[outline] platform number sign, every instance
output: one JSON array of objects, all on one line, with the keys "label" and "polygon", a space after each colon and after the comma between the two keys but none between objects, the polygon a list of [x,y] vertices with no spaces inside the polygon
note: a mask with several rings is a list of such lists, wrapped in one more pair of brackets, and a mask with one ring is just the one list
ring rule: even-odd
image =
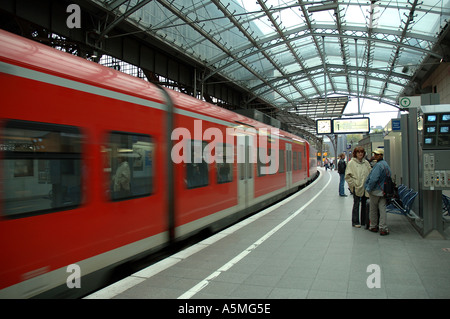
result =
[{"label": "platform number sign", "polygon": [[400,100],[400,104],[402,107],[406,107],[405,108],[410,106],[411,104],[411,100],[408,98],[403,98]]},{"label": "platform number sign", "polygon": [[419,107],[421,104],[421,100],[420,96],[413,96],[411,97],[404,97],[400,98],[399,102],[399,106],[403,108],[412,108]]}]

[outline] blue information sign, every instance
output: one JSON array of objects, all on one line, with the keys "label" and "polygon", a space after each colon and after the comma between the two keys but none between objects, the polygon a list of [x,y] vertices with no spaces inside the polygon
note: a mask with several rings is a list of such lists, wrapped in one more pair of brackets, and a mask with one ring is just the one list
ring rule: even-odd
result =
[{"label": "blue information sign", "polygon": [[392,131],[401,131],[401,128],[400,119],[392,119]]}]

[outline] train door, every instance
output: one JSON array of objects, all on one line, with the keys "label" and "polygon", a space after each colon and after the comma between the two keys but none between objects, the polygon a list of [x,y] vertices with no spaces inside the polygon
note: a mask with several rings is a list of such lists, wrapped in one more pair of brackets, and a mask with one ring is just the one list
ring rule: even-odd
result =
[{"label": "train door", "polygon": [[292,144],[286,143],[286,183],[288,190],[292,185]]},{"label": "train door", "polygon": [[238,204],[241,210],[243,208],[249,207],[253,199],[254,189],[254,174],[253,170],[254,166],[252,159],[252,152],[255,150],[253,136],[246,135],[242,135],[237,137],[237,145],[238,189]]}]

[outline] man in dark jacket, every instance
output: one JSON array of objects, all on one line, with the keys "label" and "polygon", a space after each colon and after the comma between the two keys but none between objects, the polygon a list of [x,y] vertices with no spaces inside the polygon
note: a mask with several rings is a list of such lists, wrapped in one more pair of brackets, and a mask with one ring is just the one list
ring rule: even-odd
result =
[{"label": "man in dark jacket", "polygon": [[[387,176],[391,176],[391,170],[387,162],[383,160],[384,153],[383,149],[378,148],[373,152],[375,159],[377,162],[371,171],[365,182],[365,188],[369,194],[370,204],[370,225],[369,230],[375,232],[380,231],[380,235],[388,235],[389,231],[386,224],[387,223],[386,216],[386,200],[384,197],[384,183]],[[377,219],[378,210],[380,215],[378,224]]]},{"label": "man in dark jacket", "polygon": [[345,154],[343,153],[342,152],[339,156],[338,168],[338,172],[340,176],[339,191],[339,196],[347,197],[347,195],[345,193],[344,187],[345,183],[345,173],[346,167],[345,158]]}]

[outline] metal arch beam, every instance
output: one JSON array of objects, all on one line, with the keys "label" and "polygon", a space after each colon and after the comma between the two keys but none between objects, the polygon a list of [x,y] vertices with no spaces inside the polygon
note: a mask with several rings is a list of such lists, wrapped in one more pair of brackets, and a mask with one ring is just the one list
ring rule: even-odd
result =
[{"label": "metal arch beam", "polygon": [[351,92],[351,86],[350,79],[348,75],[348,69],[350,57],[349,58],[348,47],[348,41],[347,39],[343,37],[343,29],[342,31],[343,23],[343,17],[341,14],[341,10],[335,10],[336,22],[338,32],[340,36],[339,39],[342,62],[345,70],[346,75],[347,89],[348,92]]},{"label": "metal arch beam", "polygon": [[[231,52],[223,45],[218,41],[213,38],[208,32],[198,25],[184,14],[173,6],[168,1],[164,0],[158,0],[158,2],[187,24],[188,24],[197,32],[217,47],[228,56],[234,58],[234,54]],[[248,69],[251,73],[255,73],[252,69]],[[255,74],[258,78],[260,77]]]},{"label": "metal arch beam", "polygon": [[[258,98],[271,91],[271,89],[268,89],[264,91],[259,93],[249,100],[248,102],[250,102],[255,99]],[[383,103],[390,104],[397,102],[395,97],[389,98],[390,97],[385,97],[386,100],[383,100],[383,102]],[[372,98],[371,95],[366,93],[366,94],[362,96],[360,94],[359,97],[366,98],[375,100],[379,102],[383,99],[377,98]],[[308,97],[308,99],[316,98],[319,96],[317,95],[313,95]],[[351,95],[357,97],[358,97],[357,95],[353,94],[350,92],[345,92],[345,94]],[[382,79],[375,78],[369,77],[375,80],[382,81]],[[397,83],[393,81],[389,81],[389,83],[396,84],[398,84]],[[339,93],[339,91],[335,91],[331,94],[335,94]],[[281,84],[286,86],[286,83]],[[391,101],[392,102],[387,102],[387,100]],[[283,108],[280,105],[279,108]]]},{"label": "metal arch beam", "polygon": [[[400,48],[404,48],[413,51],[419,51],[424,54],[428,54],[439,59],[443,57],[439,54],[429,50],[415,47],[407,44],[401,43],[400,44],[395,42],[376,38],[368,38],[363,36],[359,36],[342,34],[335,34],[312,32],[293,37],[286,40],[286,42],[292,42],[307,37],[322,36],[349,39],[355,39],[365,41],[369,41],[381,43],[388,45],[399,45]],[[271,49],[285,44],[285,41],[281,41],[273,44],[270,44],[266,47],[259,46],[260,48],[249,53],[237,57],[240,53],[253,47],[248,45],[243,46],[232,51],[231,54],[237,58],[217,68],[207,76],[209,77],[221,72],[225,69],[238,62],[255,54],[263,52],[265,50]],[[228,55],[221,55],[221,56],[209,62],[207,66],[211,67],[218,62],[230,56]],[[278,33],[276,36],[272,36],[258,41],[260,45],[267,43],[279,38]],[[289,32],[292,34],[309,30],[305,27],[301,27],[297,28],[297,32]],[[382,33],[388,35],[398,35],[395,33]],[[357,29],[351,31],[357,32]],[[367,32],[366,28],[363,32]]]},{"label": "metal arch beam", "polygon": [[[116,17],[112,23],[111,23],[100,33],[98,41],[102,40],[111,30],[123,21],[132,14],[143,7],[147,4],[153,0],[143,0],[137,3],[136,4],[136,5],[129,9],[120,16]],[[130,0],[122,1],[124,0],[118,0],[110,4],[112,5],[109,9],[112,11],[127,1],[132,1]]]},{"label": "metal arch beam", "polygon": [[[256,40],[252,36],[246,29],[242,27],[239,22],[233,17],[229,13],[226,7],[221,4],[220,1],[212,0],[212,1],[228,18],[250,42],[254,46],[258,49],[261,54],[273,65],[276,70],[285,76],[285,72],[282,66],[278,65],[278,64],[270,55],[266,53],[266,50],[260,50]],[[303,97],[304,95],[300,88],[298,88],[296,84],[289,79],[288,80],[291,84]],[[275,91],[287,101],[292,102],[290,99],[281,92],[276,90],[276,87],[273,87]],[[271,17],[271,13],[265,10],[266,16],[267,14],[273,25],[276,27],[276,22]],[[260,1],[260,5],[263,6],[263,5]]]},{"label": "metal arch beam", "polygon": [[[213,38],[207,31],[203,30],[203,28],[199,26],[180,11],[169,3],[167,0],[158,0],[158,2],[170,11],[177,16],[183,21],[188,24],[196,31],[204,37],[208,39],[210,42],[216,46],[221,50],[227,54],[227,56],[234,58],[233,54],[232,54],[228,48],[227,48],[221,43]],[[270,87],[270,85],[265,78],[264,78],[249,66],[244,63],[240,62],[239,63],[257,78],[266,84]],[[272,89],[281,95],[284,95],[280,92],[277,92],[277,89],[272,87]]]},{"label": "metal arch beam", "polygon": [[[230,30],[235,27],[235,26],[231,24],[227,27],[222,29],[221,32],[229,31]],[[205,41],[205,39],[201,39],[197,41],[196,41],[191,44],[191,46],[195,46]],[[249,22],[254,19],[251,19],[247,20],[241,21],[242,23],[247,22],[245,23],[249,23]],[[218,32],[210,34],[213,36],[216,36],[220,33]],[[260,14],[262,15],[257,16],[257,18],[261,18],[264,17],[264,14]]]},{"label": "metal arch beam", "polygon": [[[316,49],[320,57],[321,63],[323,65],[324,79],[324,88],[323,95],[326,99],[326,78],[328,77],[329,82],[332,83],[332,79],[331,79],[326,71],[326,60],[325,47],[324,42],[325,44],[324,36],[326,35],[322,35],[323,52],[322,53],[321,46],[316,38],[317,37],[311,34],[315,33],[313,31],[313,25],[310,19],[310,14],[307,9],[303,3],[303,0],[298,0],[299,3],[301,8],[300,9],[302,12],[307,26],[310,33]],[[316,82],[311,79],[310,78],[310,82],[314,84],[316,89],[316,93],[320,94],[320,92],[317,88]],[[335,89],[333,86],[333,90]]]},{"label": "metal arch beam", "polygon": [[[376,5],[379,7],[400,9],[404,9],[405,5],[410,4],[410,2],[408,1],[404,1],[403,4],[402,4],[397,1],[396,3],[399,5],[391,5],[392,1],[386,4],[381,3]],[[449,11],[448,8],[442,8],[443,10],[447,9],[448,10],[447,11],[434,10],[430,9],[423,9],[419,7],[415,10],[417,11],[426,13],[437,14],[442,14],[449,15],[450,13],[450,9]],[[363,3],[358,3],[358,4],[347,2],[342,2],[342,5],[347,5],[362,6],[366,5],[367,7],[369,4],[369,2]],[[372,0],[370,1],[375,3],[375,2],[379,0]]]},{"label": "metal arch beam", "polygon": [[[293,56],[296,62],[300,65],[302,69],[305,69],[305,63],[302,57],[297,54],[297,53],[289,41],[286,41],[287,39],[283,31],[278,24],[274,18],[271,12],[263,0],[258,0],[258,2],[268,17],[272,24],[275,28],[278,34],[283,40],[282,42],[288,47],[289,51]],[[308,79],[317,93],[321,93],[320,92],[313,78],[312,78],[307,74]],[[293,84],[294,88],[304,97],[305,97],[303,90],[300,89],[297,84]]]},{"label": "metal arch beam", "polygon": [[[337,24],[328,24],[329,28],[322,28],[325,30],[318,30],[313,28],[320,28],[327,25],[323,24],[313,24],[303,29],[304,34],[297,33],[293,34],[294,30],[282,30],[282,34],[286,35],[286,39],[277,43],[275,46],[290,43],[295,39],[299,39],[303,37],[313,37],[325,35],[327,37],[338,37],[341,44],[341,56],[344,62],[343,65],[345,65],[345,48],[347,44],[343,42],[349,38],[356,39],[354,38],[364,40],[369,50],[376,42],[383,43],[392,47],[401,48],[398,52],[401,54],[402,50],[408,50],[417,51],[417,56],[421,58],[421,54],[434,57],[441,58],[440,55],[431,51],[438,40],[436,37],[417,34],[408,31],[408,28],[403,28],[398,31],[379,28],[355,27],[343,25],[339,26],[340,19],[337,19]],[[370,68],[374,56],[370,54],[372,51],[368,50],[369,55],[364,55],[365,65],[361,66],[359,78],[364,78],[365,81],[362,90],[362,95],[369,93],[369,95],[373,95],[373,88],[368,91],[367,80],[371,78],[378,81],[383,80],[378,76],[384,73],[379,72]],[[244,67],[251,72],[251,74],[255,75],[255,80],[259,80],[267,84],[269,83],[268,77],[260,72],[250,64],[244,61],[240,61],[240,65]],[[345,91],[343,86],[341,90],[341,85],[344,83],[343,78],[337,79],[333,77],[333,70],[330,70],[331,66],[325,64],[325,67],[319,65],[319,71],[321,66],[322,68],[322,72],[326,72],[326,74],[330,79],[330,83],[339,82],[339,91]],[[219,48],[223,53],[221,57],[222,59],[225,54],[226,58],[225,61],[235,58],[235,53],[240,51],[233,50],[233,48],[227,48],[223,42],[217,41],[224,46]],[[257,51],[264,54],[264,50],[269,50],[269,47],[264,47],[266,42],[265,41],[272,37],[279,37],[279,33],[270,37],[262,38],[255,37],[254,39],[263,44]],[[117,8],[131,0],[112,0],[108,1],[104,1],[104,6],[108,2],[110,7],[114,6]],[[276,85],[271,81],[272,85],[271,89],[286,85],[287,81],[292,80],[288,77],[291,75],[281,73],[284,75],[277,79],[286,82]],[[398,65],[392,64],[390,71],[393,71],[389,74],[384,74],[385,78],[387,82],[391,83],[393,76],[395,80],[395,74],[393,72]],[[374,1],[370,1],[362,4],[357,4],[348,2],[344,3],[340,3],[340,7],[350,5],[358,5],[364,7],[368,7]],[[349,81],[352,81],[350,70],[345,70],[344,68],[345,75],[347,79],[347,89],[351,95],[349,84]],[[200,29],[203,29],[196,19],[188,24],[194,29],[193,25]],[[213,69],[215,64],[209,63],[210,67],[207,67],[208,71],[211,71],[211,75],[216,74],[217,70]],[[303,2],[299,0],[299,6],[305,8],[306,6],[311,4],[311,2]],[[226,75],[226,68],[222,68],[221,72],[223,76],[230,80],[231,76]],[[382,6],[400,9],[400,5],[398,3],[395,5],[382,5]],[[414,80],[414,77],[407,77],[400,73],[400,77],[410,81]],[[251,56],[256,54],[255,49],[248,55],[248,51],[241,51],[243,54],[247,52],[246,56]],[[207,2],[201,1],[194,1],[196,6],[199,4],[206,6]],[[416,7],[416,11],[428,12],[430,10],[421,9],[420,7]],[[283,92],[292,99],[291,93],[286,93],[287,91],[283,90]],[[258,12],[252,12],[252,17],[259,15]],[[324,52],[322,56],[322,62],[327,57]],[[277,63],[278,67],[284,68],[284,64]],[[209,41],[212,38],[204,37],[204,41]],[[442,14],[442,12],[436,9],[433,12]],[[167,0],[166,1],[173,5],[173,0]],[[243,87],[247,90],[248,86],[244,83]],[[278,9],[270,6],[270,8],[273,11]],[[385,92],[385,94],[389,94],[389,87]],[[138,5],[144,3],[137,0]],[[303,78],[305,83],[308,84],[307,79]],[[331,34],[325,32],[330,30],[332,30]],[[444,9],[444,13],[447,14],[448,10]],[[411,4],[414,0],[407,0]],[[177,9],[181,11],[185,13],[184,9]],[[320,46],[316,45],[320,53]],[[234,60],[229,66],[236,62]],[[298,81],[296,84],[302,86]],[[273,45],[273,43],[267,43],[269,45]],[[207,61],[203,61],[206,66]],[[317,73],[312,76],[317,77]],[[167,28],[172,26],[166,25]],[[275,104],[272,100],[270,103]],[[260,14],[264,13],[260,10]],[[415,39],[419,40],[415,43]],[[394,91],[392,91],[392,95],[394,95]],[[383,99],[381,95],[379,99]],[[270,57],[270,52],[267,52]],[[342,71],[342,64],[340,69]],[[239,48],[245,47],[244,45]],[[286,100],[290,101],[287,97]],[[242,54],[236,54],[240,56]],[[293,81],[296,82],[295,78]]]},{"label": "metal arch beam", "polygon": [[[373,31],[373,24],[375,21],[375,11],[376,7],[375,6],[376,0],[372,0],[371,2],[370,11],[368,31],[365,52],[367,52],[365,60],[365,70],[366,74],[368,74],[368,70],[372,64],[374,56],[373,57],[374,46],[372,45]],[[368,85],[368,78],[366,77],[365,76],[363,86],[361,92],[363,92],[362,96],[367,95]]]},{"label": "metal arch beam", "polygon": [[131,0],[112,0],[107,4],[107,8],[108,8],[112,11],[116,9],[126,2]]},{"label": "metal arch beam", "polygon": [[[288,74],[287,76],[291,78],[294,77],[303,75],[306,73],[313,73],[311,72],[322,70],[323,66],[319,65],[314,67],[308,68],[307,70],[303,70]],[[370,73],[374,73],[384,75],[388,75],[389,73],[388,71],[373,69],[368,69],[367,72]],[[391,73],[391,76],[393,76],[407,80],[411,78],[405,74],[397,73]],[[332,64],[328,64],[329,69],[336,69],[338,70],[343,68],[343,65]],[[249,90],[254,91],[262,88],[266,85],[261,84],[253,87]],[[347,71],[356,71],[357,67],[355,66],[348,66]],[[269,80],[270,83],[274,83],[280,81],[280,77]],[[384,80],[373,76],[368,76],[368,78],[374,79],[379,81]],[[390,81],[394,84],[398,82]],[[282,83],[279,85],[283,85],[286,83]],[[336,72],[330,72],[332,74]],[[262,92],[258,94],[263,94]],[[351,73],[346,73],[349,74]]]},{"label": "metal arch beam", "polygon": [[[225,8],[220,1],[216,0],[211,0],[217,7],[236,27],[252,44],[252,45],[257,46],[257,42],[251,35],[228,10],[226,6]],[[281,66],[279,66],[263,49],[261,52],[264,56],[274,67],[274,69],[278,70],[281,74],[285,73]],[[278,91],[276,87],[270,87],[287,101],[293,102],[286,96],[282,92]],[[238,62],[249,70],[251,68],[241,61]],[[263,82],[268,83],[266,79],[261,78],[263,77],[258,76]],[[293,82],[292,85],[296,85]]]},{"label": "metal arch beam", "polygon": [[[349,35],[345,34],[341,35],[326,33],[308,33],[289,39],[291,41],[309,36],[323,36],[321,35],[336,37],[340,36],[354,39],[355,38],[363,40],[368,38],[354,34],[359,33],[367,33],[367,27],[353,27],[341,26],[341,30],[356,33]],[[412,38],[422,40],[433,45],[436,41],[436,38],[420,34],[410,32],[406,32],[406,38]],[[397,37],[401,36],[401,32],[380,28],[372,28],[372,34],[382,34],[386,36],[393,36]],[[301,26],[284,32],[286,36],[295,35],[302,32],[312,31],[308,26]],[[409,48],[412,50],[419,50],[425,54],[429,54],[440,59],[442,56],[430,50],[407,45],[408,44],[402,44],[403,47]],[[335,30],[335,25],[327,24],[314,24],[312,26],[314,30],[322,29],[323,30]],[[263,38],[256,42],[260,45],[267,43],[279,38],[278,34],[276,34]],[[237,55],[242,51],[252,48],[254,46],[246,44],[233,51],[233,54]],[[207,63],[209,67],[227,57],[223,55]],[[396,42],[375,38],[371,39],[371,40],[382,43],[389,44],[395,43]]]},{"label": "metal arch beam", "polygon": [[[400,54],[401,47],[398,45],[395,51],[394,56],[391,56],[391,60],[389,70],[389,74],[387,75],[385,83],[380,93],[380,99],[383,97],[387,88],[388,83],[388,79],[389,79],[396,66],[398,58],[399,58]],[[407,18],[406,22],[402,20],[402,23],[404,23],[404,27],[403,27],[399,43],[401,44],[405,38],[406,37],[406,33],[410,26],[414,18],[414,15],[415,9],[418,4],[418,0],[414,0],[414,1],[411,5],[410,13],[407,17]]]}]

